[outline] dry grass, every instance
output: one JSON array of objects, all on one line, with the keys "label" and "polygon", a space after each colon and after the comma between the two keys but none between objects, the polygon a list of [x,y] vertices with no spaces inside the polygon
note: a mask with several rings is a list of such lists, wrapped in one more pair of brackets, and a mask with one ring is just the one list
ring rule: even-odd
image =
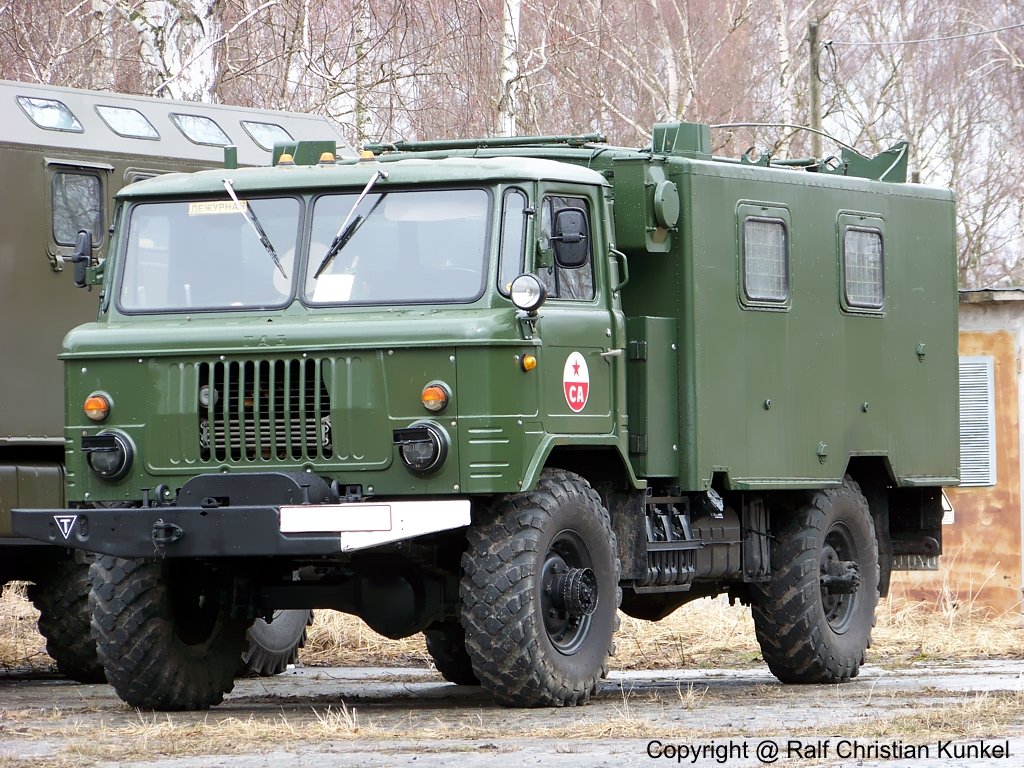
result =
[{"label": "dry grass", "polygon": [[378,723],[343,703],[325,709],[243,717],[219,717],[212,713],[197,718],[184,714],[137,713],[124,719],[116,718],[110,722],[80,721],[49,727],[25,726],[18,729],[18,736],[29,739],[59,739],[63,745],[62,761],[69,765],[90,765],[98,760],[124,762],[135,759],[175,758],[276,751],[298,745],[306,746],[363,740],[385,743],[409,739],[438,742],[438,750],[459,750],[452,742],[499,738],[508,739],[554,740],[614,738],[641,738],[652,733],[656,725],[636,713],[630,694],[623,694],[621,703],[611,715],[588,714],[585,710],[566,710],[550,716],[546,725],[539,725],[536,718],[503,718],[498,735],[491,713],[441,714],[428,721],[405,719]]},{"label": "dry grass", "polygon": [[45,644],[37,629],[38,612],[26,598],[25,583],[13,582],[2,588],[0,599],[0,670],[27,669],[48,668],[52,663],[45,650]]},{"label": "dry grass", "polygon": [[314,615],[314,623],[309,629],[307,642],[300,654],[300,661],[306,665],[329,666],[404,666],[423,667],[430,663],[422,635],[417,635],[401,640],[391,640],[376,633],[359,618],[330,610],[317,610]]},{"label": "dry grass", "polygon": [[921,708],[909,713],[867,721],[843,736],[858,737],[889,738],[911,734],[918,744],[930,739],[988,736],[1007,733],[1007,729],[1015,726],[1019,727],[1024,720],[1024,691],[969,694],[954,702],[935,707]]},{"label": "dry grass", "polygon": [[613,668],[620,670],[699,667],[729,667],[746,666],[760,661],[760,652],[754,634],[753,622],[748,609],[738,605],[730,606],[725,599],[704,599],[687,604],[665,619],[656,623],[636,619],[623,615],[619,631],[616,635],[617,654],[613,661]]},{"label": "dry grass", "polygon": [[1024,618],[1019,608],[1000,613],[970,601],[940,600],[937,604],[902,600],[886,600],[879,604],[876,629],[873,635],[873,651],[871,657],[881,662],[896,665],[925,660],[989,659],[996,658],[1024,658]]},{"label": "dry grass", "polygon": [[[938,605],[900,600],[881,601],[869,662],[900,667],[920,660],[955,660],[1001,658],[1024,658],[1024,622],[1019,612],[996,614],[969,601],[942,601]],[[616,638],[617,653],[612,662],[612,669],[627,670],[714,667],[744,667],[762,663],[748,607],[730,605],[723,599],[694,601],[656,624],[623,616]],[[381,637],[356,618],[331,611],[320,611],[310,632],[309,643],[299,658],[308,665],[355,666],[422,666],[430,664],[421,635],[395,642]]]},{"label": "dry grass", "polygon": [[[139,713],[107,722],[82,719],[63,724],[26,724],[15,729],[21,739],[59,739],[62,752],[40,762],[26,760],[25,765],[84,766],[100,761],[115,762],[288,751],[297,747],[342,749],[344,743],[389,744],[410,740],[418,743],[417,751],[459,752],[463,749],[479,750],[481,740],[488,740],[490,748],[501,749],[493,740],[546,740],[568,744],[578,739],[645,739],[666,729],[663,722],[645,717],[649,704],[624,691],[610,713],[599,714],[588,709],[548,712],[541,722],[536,717],[508,715],[496,727],[493,712],[437,713],[424,720],[403,717],[375,720],[344,704],[327,708],[243,717],[218,717],[214,712],[201,715]],[[942,739],[980,738],[1018,726],[1024,716],[1024,692],[966,694],[956,700],[923,704],[901,714],[844,722],[842,733],[848,739],[911,739],[916,744]],[[714,727],[696,719],[687,724],[672,723],[672,738],[708,739],[763,736],[763,726],[751,734],[742,726]],[[701,691],[678,690],[679,701],[687,708],[708,706]]]},{"label": "dry grass", "polygon": [[[616,639],[617,654],[613,661],[614,669],[645,669],[699,666],[741,666],[760,661],[749,610],[720,601],[703,600],[683,608],[667,619],[657,623],[642,621],[623,615]],[[397,642],[379,636],[357,618],[332,611],[318,611],[299,660],[308,665],[349,666],[428,666],[430,662],[421,634]]]},{"label": "dry grass", "polygon": [[[895,599],[881,601],[869,659],[872,663],[899,666],[917,661],[998,658],[1024,658],[1024,622],[1019,611],[995,614],[972,601],[946,596],[932,604]],[[740,667],[761,664],[749,609],[719,599],[694,601],[657,624],[624,616],[616,638],[617,654],[612,663],[613,669]],[[397,641],[382,638],[355,617],[327,610],[318,612],[299,660],[309,666],[429,666],[430,662],[421,635]],[[48,669],[52,665],[36,628],[37,613],[25,596],[24,584],[7,585],[0,600],[0,670]]]}]

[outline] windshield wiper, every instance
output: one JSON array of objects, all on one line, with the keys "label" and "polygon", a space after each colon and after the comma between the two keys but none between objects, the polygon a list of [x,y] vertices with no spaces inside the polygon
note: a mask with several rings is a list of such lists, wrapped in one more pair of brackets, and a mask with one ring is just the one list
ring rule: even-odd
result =
[{"label": "windshield wiper", "polygon": [[231,179],[223,179],[223,185],[236,205],[238,210],[247,220],[263,246],[271,257],[275,265],[285,279],[288,277],[277,253],[255,214],[249,206],[241,203],[234,190]]},{"label": "windshield wiper", "polygon": [[360,216],[353,219],[353,215],[360,204],[379,179],[387,179],[388,172],[378,169],[374,173],[350,209],[338,231],[328,248],[314,275],[314,279],[318,278],[353,235],[361,224],[379,204],[385,195],[380,196],[366,217]]}]

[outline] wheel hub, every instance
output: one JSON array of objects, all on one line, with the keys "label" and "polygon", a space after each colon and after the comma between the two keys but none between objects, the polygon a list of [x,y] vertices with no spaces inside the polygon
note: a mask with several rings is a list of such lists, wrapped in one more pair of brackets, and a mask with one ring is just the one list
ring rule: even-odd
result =
[{"label": "wheel hub", "polygon": [[854,594],[860,586],[860,572],[858,564],[854,561],[841,561],[836,559],[827,561],[822,568],[820,581],[823,592],[831,595],[844,594]]},{"label": "wheel hub", "polygon": [[544,627],[548,639],[556,650],[565,655],[574,655],[586,646],[593,618],[600,599],[598,579],[584,546],[575,534],[564,532],[551,543],[543,565],[540,586],[541,607]]},{"label": "wheel hub", "polygon": [[598,584],[596,575],[591,568],[570,568],[563,570],[556,566],[549,582],[551,605],[557,610],[565,613],[571,618],[578,618],[593,614],[598,604]]},{"label": "wheel hub", "polygon": [[835,632],[841,633],[847,630],[854,614],[858,599],[857,595],[861,582],[861,575],[858,561],[845,559],[853,553],[854,549],[846,528],[841,526],[832,527],[821,550],[819,575],[821,598],[826,620]]}]

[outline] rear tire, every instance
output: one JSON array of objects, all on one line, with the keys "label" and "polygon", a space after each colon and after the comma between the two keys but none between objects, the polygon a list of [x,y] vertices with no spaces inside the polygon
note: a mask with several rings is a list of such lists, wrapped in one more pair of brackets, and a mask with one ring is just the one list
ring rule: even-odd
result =
[{"label": "rear tire", "polygon": [[273,676],[284,672],[289,665],[296,662],[299,650],[304,646],[307,638],[307,627],[312,623],[313,611],[307,610],[275,610],[273,619],[270,623],[259,617],[246,632],[245,649],[242,656],[242,675]]},{"label": "rear tire", "polygon": [[248,623],[230,616],[227,606],[220,601],[221,587],[228,584],[195,563],[156,562],[103,556],[93,563],[90,602],[94,636],[107,679],[125,702],[134,707],[166,711],[205,709],[220,702],[233,687]]},{"label": "rear tire", "polygon": [[462,557],[462,622],[466,632],[466,645],[475,675],[498,702],[508,706],[525,707],[574,705],[587,702],[607,673],[607,660],[614,652],[613,635],[618,623],[617,609],[620,601],[617,550],[609,516],[589,482],[574,473],[545,469],[535,490],[504,497],[468,531],[468,548]]},{"label": "rear tire", "polygon": [[27,590],[28,596],[40,613],[38,624],[39,631],[46,640],[46,650],[62,674],[81,683],[106,683],[104,671],[97,654],[96,645],[91,635],[88,597],[90,586],[89,564],[77,562],[71,555],[59,557],[43,571],[38,582],[30,585]]},{"label": "rear tire", "polygon": [[447,681],[458,685],[479,686],[480,682],[473,670],[472,661],[466,646],[465,630],[457,620],[449,620],[432,625],[424,633],[426,648],[432,659],[437,670]]},{"label": "rear tire", "polygon": [[841,683],[855,677],[866,658],[879,595],[879,570],[877,541],[870,511],[857,483],[847,478],[843,487],[815,492],[808,502],[773,532],[771,581],[753,586],[752,613],[762,656],[775,676],[784,683]]}]

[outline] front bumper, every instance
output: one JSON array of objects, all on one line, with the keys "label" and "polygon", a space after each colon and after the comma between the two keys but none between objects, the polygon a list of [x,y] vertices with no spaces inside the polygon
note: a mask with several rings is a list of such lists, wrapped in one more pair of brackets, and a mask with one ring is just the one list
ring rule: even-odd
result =
[{"label": "front bumper", "polygon": [[381,501],[331,504],[311,504],[204,506],[165,506],[133,508],[51,509],[17,509],[12,512],[13,529],[21,536],[56,545],[127,558],[251,557],[258,556],[296,557],[326,555],[356,551],[468,525],[471,505],[468,499]]}]

